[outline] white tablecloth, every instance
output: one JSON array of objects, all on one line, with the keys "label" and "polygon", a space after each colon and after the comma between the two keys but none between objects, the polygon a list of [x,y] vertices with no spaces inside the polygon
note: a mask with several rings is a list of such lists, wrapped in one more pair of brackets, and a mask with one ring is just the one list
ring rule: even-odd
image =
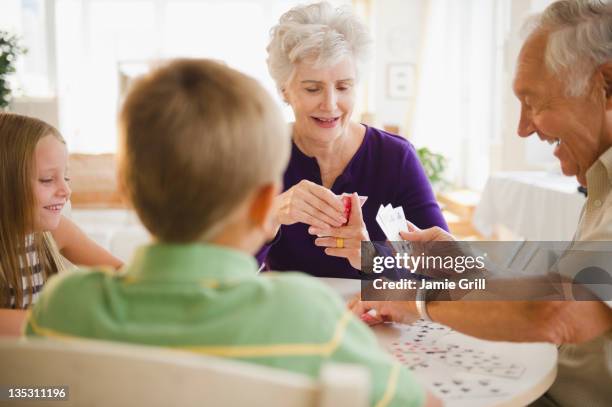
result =
[{"label": "white tablecloth", "polygon": [[543,172],[505,172],[496,174],[490,177],[482,193],[482,198],[475,211],[473,221],[475,227],[484,237],[493,237],[496,226],[503,226],[519,238],[535,241],[550,241],[571,240],[575,232],[585,197],[577,191],[578,184],[575,178]]},{"label": "white tablecloth", "polygon": [[92,239],[101,246],[108,250],[115,256],[125,262],[129,261],[138,247],[150,242],[151,238],[148,232],[141,223],[136,215],[133,211],[122,209],[73,209],[64,214],[70,218]]},{"label": "white tablecloth", "polygon": [[[557,368],[557,350],[554,345],[543,343],[516,343],[485,341],[453,331],[439,341],[442,347],[443,343],[459,347],[466,358],[472,353],[484,352],[498,357],[502,360],[510,360],[524,369],[520,377],[502,379],[474,372],[462,374],[454,371],[453,363],[439,362],[425,350],[416,352],[416,356],[424,359],[428,363],[413,370],[416,379],[426,388],[442,399],[447,407],[457,407],[524,406],[540,397],[552,384],[556,376]],[[448,382],[449,378],[453,380],[470,381],[495,378],[497,385],[503,386],[504,392],[498,396],[467,396],[459,398],[444,395],[439,392],[436,382],[444,381]],[[399,324],[383,324],[372,328],[380,344],[390,352],[394,343],[401,340],[403,332],[410,328]],[[360,280],[329,278],[318,279],[332,288],[346,300],[352,298],[360,292]]]}]

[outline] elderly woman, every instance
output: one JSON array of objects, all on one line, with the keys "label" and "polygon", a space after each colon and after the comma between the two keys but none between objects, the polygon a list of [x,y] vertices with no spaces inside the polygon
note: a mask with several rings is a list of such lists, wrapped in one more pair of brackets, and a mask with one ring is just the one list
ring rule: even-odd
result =
[{"label": "elderly woman", "polygon": [[[273,270],[300,270],[315,276],[357,278],[361,262],[361,241],[383,241],[387,239],[374,218],[380,205],[402,206],[408,220],[421,228],[437,226],[447,229],[439,207],[412,145],[403,138],[352,120],[360,69],[370,42],[366,27],[349,12],[323,2],[304,6],[298,6],[285,13],[271,32],[268,62],[269,71],[285,101],[292,107],[295,117],[291,158],[284,176],[284,192],[276,198],[276,238],[259,253],[258,258]],[[340,196],[343,192],[368,197],[361,211],[356,195],[352,195],[352,213],[348,220]]]}]

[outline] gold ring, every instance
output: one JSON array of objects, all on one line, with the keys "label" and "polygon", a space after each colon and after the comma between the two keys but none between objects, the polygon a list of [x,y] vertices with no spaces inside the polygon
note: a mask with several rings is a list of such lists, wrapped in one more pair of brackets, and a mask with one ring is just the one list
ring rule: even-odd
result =
[{"label": "gold ring", "polygon": [[342,238],[336,238],[336,247],[339,248],[344,248],[344,239]]}]

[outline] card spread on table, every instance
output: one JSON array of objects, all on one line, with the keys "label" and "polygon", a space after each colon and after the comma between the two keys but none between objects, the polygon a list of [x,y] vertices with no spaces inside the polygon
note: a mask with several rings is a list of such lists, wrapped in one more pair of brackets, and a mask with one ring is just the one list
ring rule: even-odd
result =
[{"label": "card spread on table", "polygon": [[431,343],[453,331],[450,328],[440,324],[434,323],[429,323],[423,320],[418,320],[408,327],[409,329],[402,330],[402,340],[405,341],[421,343],[422,342]]},{"label": "card spread on table", "polygon": [[398,360],[398,361],[407,367],[412,370],[417,366],[425,362],[426,360],[425,356],[419,355],[415,353],[407,353],[397,352],[392,355]]},{"label": "card spread on table", "polygon": [[473,373],[503,377],[514,378],[518,378],[524,373],[524,367],[520,366],[509,361],[500,360],[499,356],[490,354],[470,348],[464,348],[456,346],[449,346],[447,352],[443,355],[435,355],[434,357],[448,365]]},{"label": "card spread on table", "polygon": [[443,400],[477,398],[501,396],[509,394],[514,382],[524,374],[525,367],[511,360],[506,359],[496,354],[457,344],[453,342],[453,331],[449,328],[440,324],[420,320],[410,325],[401,327],[401,335],[389,345],[388,349],[397,360],[409,369],[423,375],[436,373],[436,378],[430,390]]},{"label": "card spread on table", "polygon": [[479,379],[473,378],[469,379],[461,378],[452,378],[440,380],[433,382],[432,389],[433,393],[444,399],[463,399],[491,397],[495,397],[504,395],[508,393],[507,389],[500,385],[489,379]]}]

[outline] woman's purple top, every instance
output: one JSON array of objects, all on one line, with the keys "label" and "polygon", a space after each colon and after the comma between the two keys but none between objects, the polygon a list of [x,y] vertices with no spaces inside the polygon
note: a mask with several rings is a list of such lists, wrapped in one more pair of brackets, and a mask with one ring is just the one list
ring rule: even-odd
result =
[{"label": "woman's purple top", "polygon": [[[407,219],[420,228],[428,228],[436,225],[448,231],[447,226],[427,178],[412,144],[404,138],[367,126],[363,142],[342,173],[335,181],[331,189],[336,195],[355,192],[368,198],[362,208],[363,217],[371,241],[385,241],[386,237],[378,225],[375,218],[380,205],[402,206]],[[308,233],[308,225],[301,223],[290,225],[282,225],[274,241],[264,246],[257,255],[258,261],[266,263],[265,269],[277,271],[301,271],[319,277],[359,278],[359,272],[351,266],[347,259],[329,256],[324,253],[324,248],[316,246],[314,242],[316,237]],[[322,185],[320,169],[315,158],[306,156],[293,142],[290,160],[284,175],[284,187],[285,191],[304,179]]]}]

